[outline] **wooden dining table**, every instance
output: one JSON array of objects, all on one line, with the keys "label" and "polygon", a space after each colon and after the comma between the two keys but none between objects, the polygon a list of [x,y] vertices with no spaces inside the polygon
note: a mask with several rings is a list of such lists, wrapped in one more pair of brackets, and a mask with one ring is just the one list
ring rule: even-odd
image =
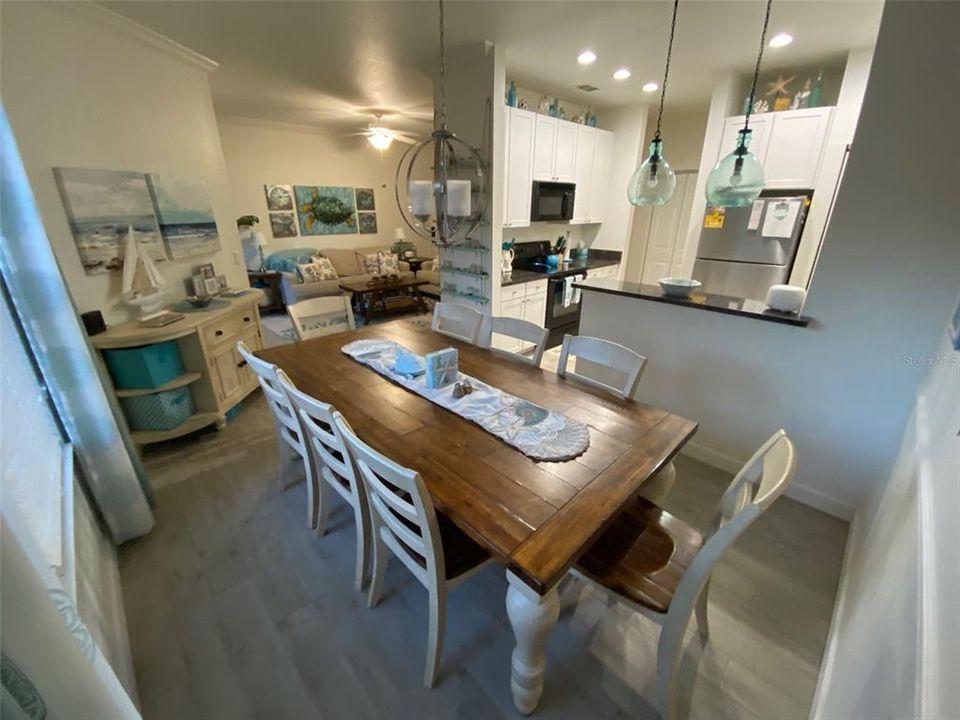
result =
[{"label": "wooden dining table", "polygon": [[[403,466],[419,471],[436,507],[506,567],[507,583],[506,608],[516,641],[511,664],[511,688],[516,708],[527,715],[536,708],[543,690],[546,641],[559,616],[560,604],[556,586],[575,562],[640,491],[644,483],[666,465],[697,430],[696,422],[636,401],[619,399],[577,382],[400,320],[263,350],[256,354],[283,369],[300,389],[337,408],[365,442]],[[562,462],[536,462],[477,425],[396,384],[341,352],[343,345],[359,339],[391,340],[420,355],[452,346],[458,349],[460,371],[495,387],[588,425],[590,445],[579,457]]]}]

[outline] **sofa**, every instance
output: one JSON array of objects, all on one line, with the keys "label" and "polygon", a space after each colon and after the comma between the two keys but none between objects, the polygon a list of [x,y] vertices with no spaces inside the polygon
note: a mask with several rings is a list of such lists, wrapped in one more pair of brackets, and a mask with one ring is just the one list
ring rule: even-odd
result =
[{"label": "sofa", "polygon": [[[364,270],[361,260],[362,255],[393,251],[388,245],[353,248],[301,248],[277,251],[269,255],[265,260],[265,268],[271,271],[280,272],[282,276],[281,287],[284,303],[288,305],[316,297],[343,294],[338,285],[346,281],[371,280],[373,275]],[[339,278],[312,282],[303,282],[296,268],[298,264],[308,263],[311,256],[317,254],[329,258]],[[439,286],[438,273],[432,270],[437,264],[430,260],[417,275]],[[414,276],[408,264],[401,260],[398,264],[401,278],[410,278]],[[431,270],[425,271],[429,263]]]}]

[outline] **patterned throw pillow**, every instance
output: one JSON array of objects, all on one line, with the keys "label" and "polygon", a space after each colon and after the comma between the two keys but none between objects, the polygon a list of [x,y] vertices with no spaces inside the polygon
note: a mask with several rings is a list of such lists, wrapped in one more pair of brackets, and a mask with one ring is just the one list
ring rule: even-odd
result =
[{"label": "patterned throw pillow", "polygon": [[400,272],[397,255],[391,252],[379,252],[377,254],[380,274],[386,275],[397,274]]},{"label": "patterned throw pillow", "polygon": [[366,254],[356,253],[359,264],[365,274],[376,275],[380,273],[379,268],[378,253],[372,253]]},{"label": "patterned throw pillow", "polygon": [[318,282],[322,281],[338,279],[338,276],[329,259],[321,257],[313,257],[314,262],[303,264],[299,264],[297,267],[298,274],[302,283]]}]

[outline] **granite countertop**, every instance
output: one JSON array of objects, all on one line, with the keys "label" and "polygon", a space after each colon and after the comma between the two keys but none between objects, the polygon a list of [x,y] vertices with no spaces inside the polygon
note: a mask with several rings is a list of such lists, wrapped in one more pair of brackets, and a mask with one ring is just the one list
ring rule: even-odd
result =
[{"label": "granite countertop", "polygon": [[659,286],[645,285],[613,279],[588,279],[575,283],[574,287],[581,289],[663,303],[727,314],[736,315],[801,327],[809,325],[812,319],[806,316],[772,310],[763,301],[719,295],[694,291],[688,298],[667,297]]},{"label": "granite countertop", "polygon": [[610,255],[591,255],[584,259],[575,259],[558,267],[557,271],[546,273],[518,269],[514,269],[509,280],[503,279],[501,283],[502,287],[539,280],[558,275],[566,275],[579,270],[587,270],[619,264],[622,255],[618,252],[610,251]]}]

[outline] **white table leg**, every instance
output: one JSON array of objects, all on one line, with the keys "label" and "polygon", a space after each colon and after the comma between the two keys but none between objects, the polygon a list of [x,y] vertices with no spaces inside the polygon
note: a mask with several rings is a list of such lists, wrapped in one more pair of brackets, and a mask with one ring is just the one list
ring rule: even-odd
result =
[{"label": "white table leg", "polygon": [[543,691],[544,675],[546,663],[545,650],[546,641],[558,618],[560,608],[559,597],[555,588],[541,597],[512,572],[506,571],[509,585],[506,596],[506,609],[517,643],[512,655],[511,672],[511,687],[515,706],[522,713],[528,715],[536,709]]}]

